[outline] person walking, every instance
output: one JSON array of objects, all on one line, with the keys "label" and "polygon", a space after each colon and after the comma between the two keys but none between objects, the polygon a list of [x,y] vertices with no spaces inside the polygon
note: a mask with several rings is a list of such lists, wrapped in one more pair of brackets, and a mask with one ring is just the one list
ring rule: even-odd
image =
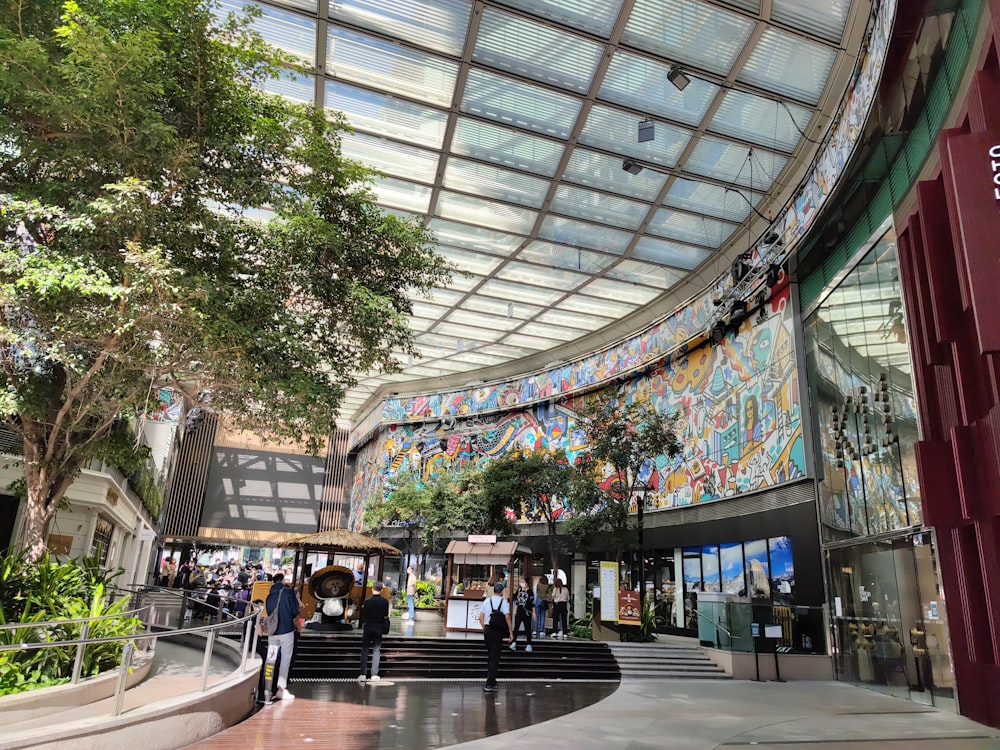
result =
[{"label": "person walking", "polygon": [[[295,635],[298,628],[299,601],[294,591],[285,585],[283,573],[276,573],[272,579],[272,585],[265,602],[267,613],[278,610],[278,624],[274,634],[268,637],[268,659],[281,657],[275,695],[276,699],[292,700],[296,697],[287,690],[287,684],[295,643]],[[272,653],[272,648],[277,650]]]},{"label": "person walking", "polygon": [[514,623],[510,645],[510,650],[516,650],[516,641],[518,633],[523,623],[527,644],[525,648],[526,652],[532,652],[532,620],[533,600],[530,579],[524,576],[519,583],[518,589],[514,592],[512,600],[514,609],[513,618]]},{"label": "person walking", "polygon": [[408,617],[411,623],[415,620],[415,598],[417,590],[417,579],[413,566],[407,566],[407,576],[406,593],[408,613]]},{"label": "person walking", "polygon": [[552,589],[553,615],[553,637],[558,638],[565,638],[568,632],[568,606],[570,598],[569,589],[563,585],[562,581],[557,575]]},{"label": "person walking", "polygon": [[541,574],[535,583],[534,598],[535,615],[534,622],[534,630],[536,637],[544,638],[545,634],[545,622],[551,594],[551,587],[545,574]]},{"label": "person walking", "polygon": [[511,632],[511,616],[509,602],[502,597],[504,586],[502,582],[496,582],[493,587],[493,595],[482,603],[479,615],[479,621],[483,629],[488,658],[486,683],[484,687],[484,692],[497,692],[497,677],[504,638],[513,639]]},{"label": "person walking", "polygon": [[178,571],[176,560],[172,557],[167,560],[167,561],[163,567],[162,573],[163,581],[163,585],[168,588],[173,588],[177,577]]},{"label": "person walking", "polygon": [[373,594],[363,603],[360,617],[363,625],[362,648],[361,652],[359,682],[364,682],[369,679],[367,675],[369,651],[372,655],[370,681],[375,682],[380,681],[379,671],[381,643],[383,635],[387,634],[389,629],[389,602],[382,594],[383,586],[382,582],[375,582],[372,586]]}]

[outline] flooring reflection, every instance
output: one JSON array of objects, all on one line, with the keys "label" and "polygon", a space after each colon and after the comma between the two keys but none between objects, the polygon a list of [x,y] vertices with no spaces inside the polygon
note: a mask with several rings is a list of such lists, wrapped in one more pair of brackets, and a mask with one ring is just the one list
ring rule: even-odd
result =
[{"label": "flooring reflection", "polygon": [[483,693],[481,683],[406,683],[367,685],[348,683],[291,684],[297,700],[266,706],[242,723],[201,742],[187,746],[187,750],[276,749],[306,743],[343,750],[388,750],[394,748],[419,748],[428,750],[486,737],[552,719],[588,706],[615,692],[618,683],[539,683],[502,683],[498,693]]}]

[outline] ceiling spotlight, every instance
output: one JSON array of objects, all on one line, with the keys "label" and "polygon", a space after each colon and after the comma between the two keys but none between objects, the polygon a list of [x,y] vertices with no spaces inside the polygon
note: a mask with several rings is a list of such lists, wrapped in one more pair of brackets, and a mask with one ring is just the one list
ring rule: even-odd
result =
[{"label": "ceiling spotlight", "polygon": [[633,175],[638,175],[643,170],[643,166],[635,161],[630,159],[625,159],[622,164],[622,169]]},{"label": "ceiling spotlight", "polygon": [[762,245],[775,245],[782,246],[783,242],[777,232],[771,230],[762,240]]},{"label": "ceiling spotlight", "polygon": [[655,139],[655,125],[653,121],[649,120],[639,122],[638,127],[638,142],[640,143],[652,141]]},{"label": "ceiling spotlight", "polygon": [[730,311],[730,325],[737,326],[745,319],[747,311],[747,302],[743,300],[737,300],[732,303]]},{"label": "ceiling spotlight", "polygon": [[679,66],[676,65],[672,67],[667,76],[668,79],[678,90],[682,91],[690,84],[690,78],[686,76]]}]

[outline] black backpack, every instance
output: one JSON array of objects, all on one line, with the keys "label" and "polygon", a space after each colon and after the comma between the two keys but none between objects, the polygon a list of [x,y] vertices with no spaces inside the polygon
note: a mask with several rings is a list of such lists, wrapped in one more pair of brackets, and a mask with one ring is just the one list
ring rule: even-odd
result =
[{"label": "black backpack", "polygon": [[509,637],[509,631],[507,625],[507,621],[505,616],[500,608],[494,606],[492,598],[501,598],[501,607],[503,602],[502,597],[493,597],[489,600],[491,611],[487,623],[487,627],[499,632],[504,637]]}]

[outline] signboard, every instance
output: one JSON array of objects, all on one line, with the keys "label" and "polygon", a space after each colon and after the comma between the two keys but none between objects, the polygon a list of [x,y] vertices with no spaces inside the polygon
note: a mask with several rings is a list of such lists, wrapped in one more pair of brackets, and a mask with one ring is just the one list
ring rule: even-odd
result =
[{"label": "signboard", "polygon": [[467,540],[468,544],[494,544],[498,541],[496,535],[479,534],[477,535],[468,535]]},{"label": "signboard", "polygon": [[600,585],[601,597],[600,620],[614,622],[618,620],[618,603],[617,599],[618,583],[618,564],[613,561],[600,561]]},{"label": "signboard", "polygon": [[641,597],[639,592],[631,591],[622,591],[618,593],[618,621],[620,625],[630,625],[641,626]]},{"label": "signboard", "polygon": [[783,637],[782,626],[779,624],[765,624],[764,629],[764,637],[767,638],[781,639]]}]

